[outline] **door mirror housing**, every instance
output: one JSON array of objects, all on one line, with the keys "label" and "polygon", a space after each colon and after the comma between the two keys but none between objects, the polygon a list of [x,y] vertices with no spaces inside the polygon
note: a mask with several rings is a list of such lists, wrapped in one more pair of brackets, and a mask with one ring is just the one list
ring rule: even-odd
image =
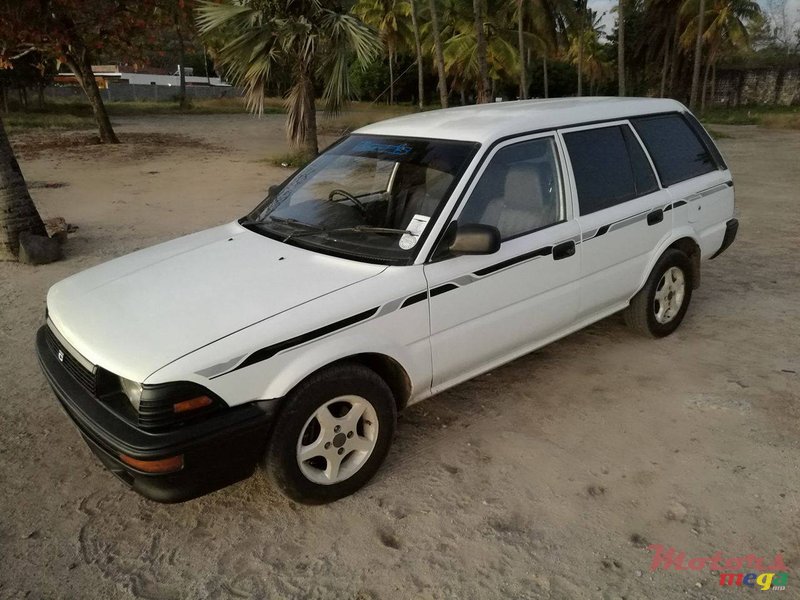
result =
[{"label": "door mirror housing", "polygon": [[454,222],[455,231],[452,240],[448,247],[449,253],[454,256],[463,255],[486,255],[495,253],[500,249],[501,241],[501,236],[499,230],[495,227],[482,224],[472,224],[458,225]]}]

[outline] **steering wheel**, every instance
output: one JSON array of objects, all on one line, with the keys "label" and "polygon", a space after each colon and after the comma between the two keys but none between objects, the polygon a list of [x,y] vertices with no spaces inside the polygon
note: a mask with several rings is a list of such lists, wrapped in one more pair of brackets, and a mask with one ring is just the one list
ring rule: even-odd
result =
[{"label": "steering wheel", "polygon": [[364,203],[354,196],[348,192],[344,190],[340,189],[335,189],[330,192],[328,197],[329,201],[338,202],[341,200],[334,200],[334,197],[338,195],[343,196],[343,199],[351,200],[357,208],[365,215],[367,214],[367,208]]}]

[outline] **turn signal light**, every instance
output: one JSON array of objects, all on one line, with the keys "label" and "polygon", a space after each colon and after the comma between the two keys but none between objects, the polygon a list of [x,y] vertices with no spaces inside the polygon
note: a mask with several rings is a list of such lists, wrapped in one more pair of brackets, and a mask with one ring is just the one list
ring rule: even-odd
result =
[{"label": "turn signal light", "polygon": [[120,460],[126,464],[140,471],[148,473],[156,473],[161,474],[174,472],[180,470],[183,466],[183,455],[179,455],[167,458],[156,460],[139,460],[124,454],[119,454]]},{"label": "turn signal light", "polygon": [[200,396],[192,399],[182,401],[174,404],[173,409],[175,413],[181,413],[198,409],[211,405],[213,401],[209,396]]}]

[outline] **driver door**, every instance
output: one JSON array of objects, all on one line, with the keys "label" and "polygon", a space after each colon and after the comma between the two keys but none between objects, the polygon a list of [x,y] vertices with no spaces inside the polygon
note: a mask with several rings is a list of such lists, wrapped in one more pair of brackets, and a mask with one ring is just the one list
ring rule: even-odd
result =
[{"label": "driver door", "polygon": [[563,175],[559,142],[553,134],[514,139],[498,146],[491,152],[457,212],[458,225],[477,223],[498,227],[503,241],[496,254],[435,258],[424,266],[429,292],[434,393],[527,352],[549,340],[575,321],[579,304],[578,282],[580,273],[580,230],[572,212],[568,185]]}]

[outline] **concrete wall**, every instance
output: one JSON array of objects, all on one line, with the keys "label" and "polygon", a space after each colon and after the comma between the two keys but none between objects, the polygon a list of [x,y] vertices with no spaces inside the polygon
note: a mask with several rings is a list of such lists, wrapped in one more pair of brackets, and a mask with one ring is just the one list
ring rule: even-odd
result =
[{"label": "concrete wall", "polygon": [[750,69],[718,69],[713,104],[728,106],[751,105],[800,105],[800,68],[752,68]]},{"label": "concrete wall", "polygon": [[[179,88],[173,86],[151,85],[145,86],[121,84],[116,85],[111,84],[108,89],[101,89],[100,92],[104,102],[125,101],[173,101],[179,92]],[[234,97],[241,96],[242,92],[239,88],[227,87],[187,86],[186,91],[188,99],[200,99]],[[61,87],[49,87],[45,89],[45,99],[60,99],[67,98],[84,99],[85,97],[81,89],[77,86],[65,86]]]}]

